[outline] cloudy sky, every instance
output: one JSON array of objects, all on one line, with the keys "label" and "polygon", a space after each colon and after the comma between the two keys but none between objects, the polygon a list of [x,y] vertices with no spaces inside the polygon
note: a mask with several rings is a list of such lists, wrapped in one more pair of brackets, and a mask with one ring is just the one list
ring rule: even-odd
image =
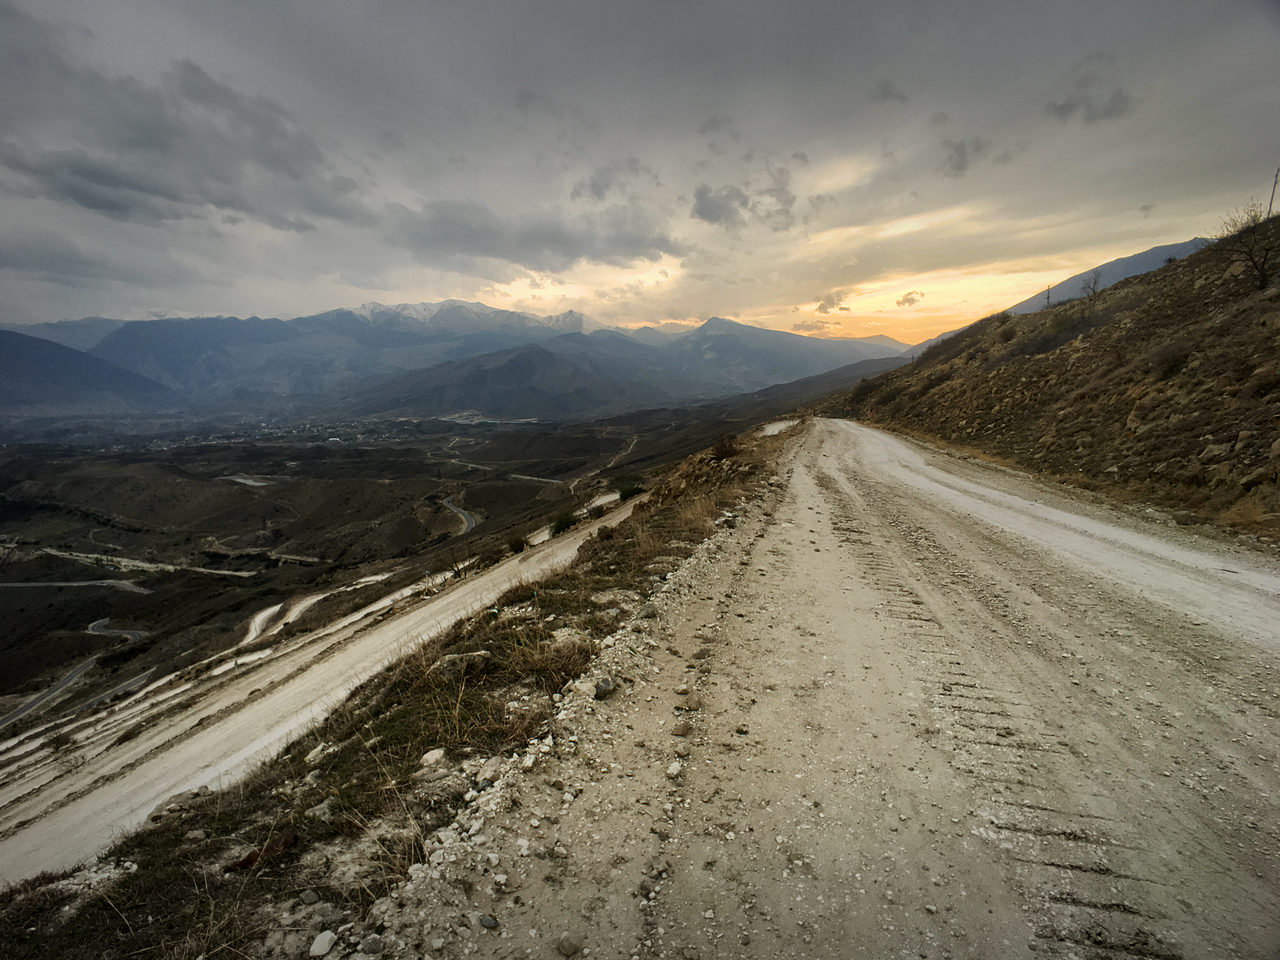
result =
[{"label": "cloudy sky", "polygon": [[1227,208],[1269,193],[1280,150],[1280,0],[1075,0],[1071,3],[691,0],[93,0],[0,0],[0,321],[23,322],[89,315],[302,314],[372,300],[390,303],[460,297],[547,314],[573,308],[618,325],[724,316],[780,329],[853,336],[886,333],[913,342],[997,310],[1103,260],[1215,230]]}]

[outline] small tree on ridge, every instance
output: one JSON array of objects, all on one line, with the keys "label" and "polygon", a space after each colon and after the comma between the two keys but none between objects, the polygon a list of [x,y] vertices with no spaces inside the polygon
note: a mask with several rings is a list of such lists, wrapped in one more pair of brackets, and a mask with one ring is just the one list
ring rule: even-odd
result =
[{"label": "small tree on ridge", "polygon": [[1280,243],[1274,230],[1269,228],[1269,222],[1259,200],[1252,199],[1247,203],[1232,211],[1224,218],[1221,228],[1216,237],[1235,262],[1245,264],[1253,271],[1258,290],[1265,289],[1269,281],[1269,266],[1280,251]]}]

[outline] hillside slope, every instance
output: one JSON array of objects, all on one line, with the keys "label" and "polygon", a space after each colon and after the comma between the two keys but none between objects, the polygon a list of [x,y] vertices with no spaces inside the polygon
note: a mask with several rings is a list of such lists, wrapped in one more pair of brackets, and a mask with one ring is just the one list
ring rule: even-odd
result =
[{"label": "hillside slope", "polygon": [[77,350],[43,339],[0,329],[0,416],[35,417],[106,415],[175,409],[180,405],[178,397],[164,386],[136,373]]},{"label": "hillside slope", "polygon": [[[1251,271],[1219,243],[1150,273],[1128,279],[1096,295],[1019,317],[1003,313],[985,319],[929,349],[916,361],[833,399],[824,407],[833,414],[851,416],[973,448],[1049,474],[1274,533],[1280,532],[1280,489],[1276,486],[1280,453],[1280,286],[1259,291]],[[1263,226],[1268,244],[1280,245],[1280,217]]]},{"label": "hillside slope", "polygon": [[[1116,259],[1075,275],[1050,287],[1047,292],[1049,303],[1060,303],[1083,296],[1087,291],[1092,275],[1096,270],[1099,287],[1106,288],[1123,279],[1157,269],[1171,260],[1181,259],[1201,249],[1212,241],[1202,238],[1194,238],[1185,242],[1156,246],[1140,253]],[[1036,312],[1046,306],[1046,293],[1038,293],[1008,308],[1009,313],[1020,314]]]}]

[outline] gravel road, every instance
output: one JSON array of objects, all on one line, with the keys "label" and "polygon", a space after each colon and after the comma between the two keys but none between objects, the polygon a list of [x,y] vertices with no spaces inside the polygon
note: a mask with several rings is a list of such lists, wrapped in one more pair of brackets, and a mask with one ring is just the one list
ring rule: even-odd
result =
[{"label": "gravel road", "polygon": [[[496,918],[503,939],[480,949],[485,956],[556,956],[556,946],[589,948],[593,957],[1274,958],[1280,945],[1280,685],[1277,681],[1280,566],[1264,558],[1131,516],[1087,498],[841,421],[813,421],[792,444],[771,492],[745,505],[733,525],[708,541],[656,596],[657,620],[636,619],[611,639],[605,658],[627,683],[603,704],[570,697],[556,741],[529,750],[536,774],[511,773],[494,798],[461,815],[430,862],[456,866],[472,899],[461,902],[457,877],[415,880],[379,907],[390,937],[413,939],[435,903]],[[452,932],[445,922],[441,949],[469,950],[483,929]],[[468,850],[467,827],[480,823],[487,845]]]},{"label": "gravel road", "polygon": [[796,456],[787,494],[756,543],[707,600],[682,613],[685,649],[711,622],[723,672],[707,690],[711,712],[691,769],[683,861],[711,868],[676,870],[658,922],[707,945],[709,928],[742,956],[1275,957],[1280,946],[1280,683],[1280,567],[1164,527],[1143,524],[1003,471],[960,461],[849,423],[818,421]]},{"label": "gravel road", "polygon": [[[0,743],[0,884],[20,880],[40,871],[69,867],[103,849],[118,832],[138,825],[157,804],[179,792],[231,780],[308,728],[369,676],[461,619],[483,609],[514,584],[543,577],[570,564],[581,542],[601,525],[616,523],[629,514],[634,502],[541,546],[505,561],[395,615],[386,617],[388,606],[363,617],[352,615],[281,650],[276,656],[210,682],[156,691],[151,701],[126,704],[103,715],[92,727],[77,733],[70,750],[79,755],[79,763],[58,762],[33,739]],[[122,743],[116,739],[128,729],[132,736]]]}]

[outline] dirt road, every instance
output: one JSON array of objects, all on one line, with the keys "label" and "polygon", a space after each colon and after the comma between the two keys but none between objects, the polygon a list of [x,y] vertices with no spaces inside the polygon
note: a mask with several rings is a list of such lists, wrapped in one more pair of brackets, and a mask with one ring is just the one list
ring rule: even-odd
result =
[{"label": "dirt road", "polygon": [[365,679],[459,620],[484,608],[514,584],[543,577],[571,562],[581,542],[601,525],[620,522],[634,503],[503,562],[397,615],[387,616],[391,603],[376,604],[295,641],[247,669],[224,675],[211,671],[202,681],[180,683],[177,679],[150,695],[112,709],[75,735],[64,756],[51,756],[37,734],[0,743],[0,883],[16,881],[39,872],[69,867],[103,849],[119,831],[137,826],[159,802],[181,791],[219,784],[237,776],[312,725]]},{"label": "dirt road", "polygon": [[[774,492],[747,507],[658,594],[658,621],[633,621],[605,651],[628,684],[603,705],[571,697],[550,756],[536,756],[538,774],[503,781],[510,798],[463,815],[433,858],[444,887],[420,878],[378,908],[390,942],[436,936],[442,955],[556,956],[561,937],[595,957],[1275,958],[1280,947],[1280,683],[1277,679],[1280,565],[1115,511],[998,469],[954,459],[848,423],[815,420],[794,447]],[[454,917],[481,910],[497,927],[446,923],[423,935],[423,907],[459,895],[447,868],[468,869],[469,903],[449,901]],[[469,865],[467,827],[486,838]]]},{"label": "dirt road", "polygon": [[696,805],[686,862],[715,865],[663,897],[668,924],[700,935],[707,926],[752,943],[735,947],[742,955],[831,955],[836,944],[852,955],[1272,957],[1280,944],[1280,800],[1277,647],[1280,636],[1280,570],[1161,530],[1147,530],[999,472],[941,457],[881,434],[840,423],[818,423],[797,458],[788,495],[714,612],[725,663],[693,790],[712,801]]}]

